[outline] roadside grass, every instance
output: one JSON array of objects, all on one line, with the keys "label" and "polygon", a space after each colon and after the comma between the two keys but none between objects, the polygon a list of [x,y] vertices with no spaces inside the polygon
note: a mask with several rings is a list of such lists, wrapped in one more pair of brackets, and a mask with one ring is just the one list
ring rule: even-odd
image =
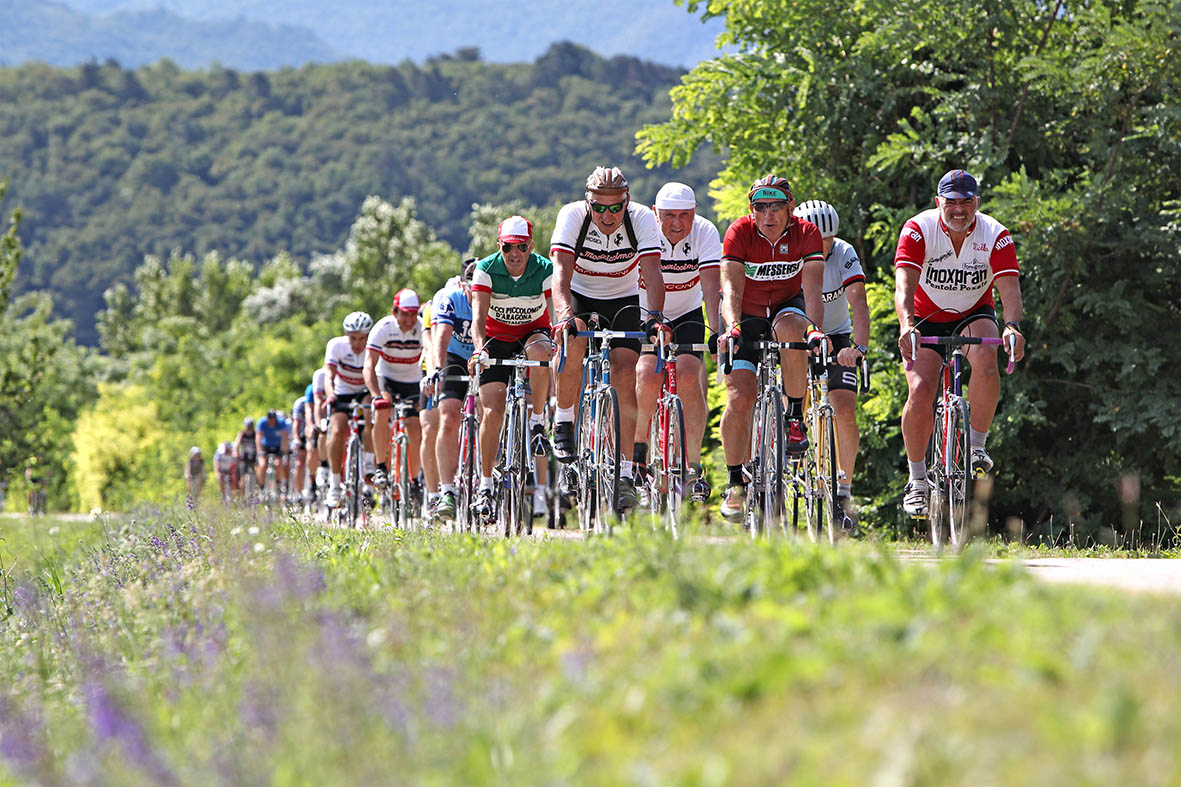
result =
[{"label": "roadside grass", "polygon": [[985,547],[935,565],[895,559],[890,544],[849,543],[836,550],[783,541],[670,539],[644,528],[623,529],[612,539],[504,541],[436,533],[344,532],[257,512],[192,513],[179,508],[113,523],[63,523],[54,537],[4,521],[1,549],[11,556],[0,642],[0,760],[9,783],[538,784],[1171,784],[1180,782],[1181,604],[1178,599],[1041,585],[1017,567],[984,565]]}]

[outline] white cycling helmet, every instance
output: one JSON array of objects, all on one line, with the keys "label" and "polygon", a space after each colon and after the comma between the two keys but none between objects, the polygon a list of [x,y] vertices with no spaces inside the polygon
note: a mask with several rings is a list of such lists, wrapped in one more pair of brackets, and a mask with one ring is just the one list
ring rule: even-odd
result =
[{"label": "white cycling helmet", "polygon": [[827,202],[816,200],[808,200],[798,206],[794,211],[794,215],[799,218],[810,222],[816,225],[820,231],[822,238],[836,237],[839,227],[839,217],[837,211]]},{"label": "white cycling helmet", "polygon": [[373,327],[373,321],[367,313],[358,311],[349,314],[343,321],[343,328],[346,333],[359,332],[367,332]]}]

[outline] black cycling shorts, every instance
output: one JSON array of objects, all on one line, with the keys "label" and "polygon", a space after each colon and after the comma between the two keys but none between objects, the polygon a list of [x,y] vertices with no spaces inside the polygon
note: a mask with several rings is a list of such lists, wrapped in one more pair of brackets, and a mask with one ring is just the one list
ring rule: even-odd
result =
[{"label": "black cycling shorts", "polygon": [[380,380],[380,389],[383,395],[392,403],[399,401],[403,401],[411,405],[413,409],[406,417],[410,418],[417,418],[421,403],[421,391],[418,381],[406,382],[396,381],[382,376]]},{"label": "black cycling shorts", "polygon": [[[523,354],[526,346],[533,346],[537,343],[541,343],[548,349],[552,347],[552,342],[548,331],[541,329],[536,329],[523,339],[489,339],[484,347],[490,358],[501,360],[513,358]],[[480,380],[482,386],[489,383],[507,383],[513,377],[514,368],[505,366],[490,366],[482,370]]]},{"label": "black cycling shorts", "polygon": [[332,414],[339,413],[349,414],[351,404],[355,402],[364,404],[369,397],[368,391],[362,391],[350,394],[337,394],[331,408]]},{"label": "black cycling shorts", "polygon": [[[638,295],[612,299],[597,299],[571,292],[574,315],[585,320],[593,313],[600,315],[599,327],[603,330],[626,331],[639,331],[643,328]],[[617,339],[612,341],[611,348],[628,348],[639,354],[641,342],[639,339]]]},{"label": "black cycling shorts", "polygon": [[467,394],[468,382],[456,378],[468,375],[467,359],[449,352],[447,356],[447,364],[441,371],[443,378],[442,388],[439,399],[454,399],[462,401]]},{"label": "black cycling shorts", "polygon": [[858,389],[858,374],[856,368],[841,365],[835,361],[839,350],[852,346],[851,334],[832,334],[828,336],[833,346],[829,357],[831,362],[827,365],[828,378],[828,387],[830,391],[837,390],[847,390],[856,393]]},{"label": "black cycling shorts", "polygon": [[[696,309],[670,321],[669,325],[672,330],[672,344],[703,344],[705,340],[705,326],[701,319],[702,313],[700,309]],[[700,359],[704,356],[701,351],[689,350],[678,351],[676,355],[692,355]],[[656,348],[643,350],[644,355],[656,355]]]},{"label": "black cycling shorts", "polygon": [[276,445],[268,445],[264,444],[262,447],[262,457],[269,455],[282,456],[282,446],[281,443]]},{"label": "black cycling shorts", "polygon": [[[743,314],[740,319],[741,331],[741,342],[738,348],[733,354],[733,370],[742,369],[756,373],[760,354],[756,346],[759,341],[776,341],[772,329],[775,319],[782,313],[790,311],[806,317],[804,296],[802,292],[771,309],[771,317]],[[802,335],[791,341],[804,341]]]}]

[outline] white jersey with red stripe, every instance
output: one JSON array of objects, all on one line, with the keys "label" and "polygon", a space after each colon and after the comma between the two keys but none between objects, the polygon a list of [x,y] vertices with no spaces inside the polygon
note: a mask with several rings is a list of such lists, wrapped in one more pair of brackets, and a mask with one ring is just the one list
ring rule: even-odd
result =
[{"label": "white jersey with red stripe", "polygon": [[367,391],[363,376],[364,350],[360,353],[353,353],[347,336],[339,336],[334,338],[326,345],[325,366],[335,371],[334,395],[342,395],[361,393]]},{"label": "white jersey with red stripe", "polygon": [[[635,245],[632,244],[623,222],[609,235],[604,235],[591,219],[580,253],[576,255],[571,283],[571,291],[590,298],[611,299],[636,295],[639,290],[639,261],[643,256],[660,254],[660,232],[652,211],[644,206],[630,202],[626,208],[635,236]],[[551,259],[556,251],[563,251],[574,254],[582,227],[590,212],[586,200],[567,204],[559,211],[551,241]]]},{"label": "white jersey with red stripe", "polygon": [[[674,246],[663,234],[659,233],[661,244],[661,268],[666,292],[663,313],[670,320],[678,318],[695,310],[700,311],[703,300],[703,294],[699,274],[701,270],[720,268],[722,249],[720,234],[713,223],[701,216],[696,216],[688,234]],[[641,305],[648,311],[647,292],[641,276]]]},{"label": "white jersey with red stripe", "polygon": [[396,316],[388,315],[377,322],[371,330],[367,342],[367,349],[376,351],[380,355],[375,369],[379,376],[398,382],[418,382],[423,375],[420,363],[422,352],[422,320],[416,320],[410,331],[403,331],[400,327]]},{"label": "white jersey with red stripe", "polygon": [[317,392],[323,397],[327,395],[327,367],[321,366],[313,375],[312,386],[313,398]]},{"label": "white jersey with red stripe", "polygon": [[858,254],[852,245],[838,238],[834,238],[830,252],[826,258],[822,292],[822,298],[824,305],[824,318],[820,329],[827,334],[847,334],[852,332],[850,309],[845,290],[851,284],[865,281],[865,277]]},{"label": "white jersey with red stripe", "polygon": [[977,212],[974,223],[957,254],[937,208],[922,212],[906,222],[899,238],[895,259],[895,266],[909,267],[921,271],[920,280],[914,296],[915,315],[919,320],[929,318],[939,321],[949,321],[983,306],[993,306],[992,284],[996,278],[1008,275],[1017,276],[1019,272],[1015,248],[1009,232],[1002,224],[986,214]]}]

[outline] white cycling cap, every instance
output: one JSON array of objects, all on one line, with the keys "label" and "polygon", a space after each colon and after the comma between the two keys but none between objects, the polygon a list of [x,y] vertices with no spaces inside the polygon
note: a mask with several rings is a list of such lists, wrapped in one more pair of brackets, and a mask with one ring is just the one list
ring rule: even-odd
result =
[{"label": "white cycling cap", "polygon": [[654,206],[656,209],[683,210],[695,208],[697,204],[693,189],[685,184],[677,182],[668,182],[657,193]]}]

